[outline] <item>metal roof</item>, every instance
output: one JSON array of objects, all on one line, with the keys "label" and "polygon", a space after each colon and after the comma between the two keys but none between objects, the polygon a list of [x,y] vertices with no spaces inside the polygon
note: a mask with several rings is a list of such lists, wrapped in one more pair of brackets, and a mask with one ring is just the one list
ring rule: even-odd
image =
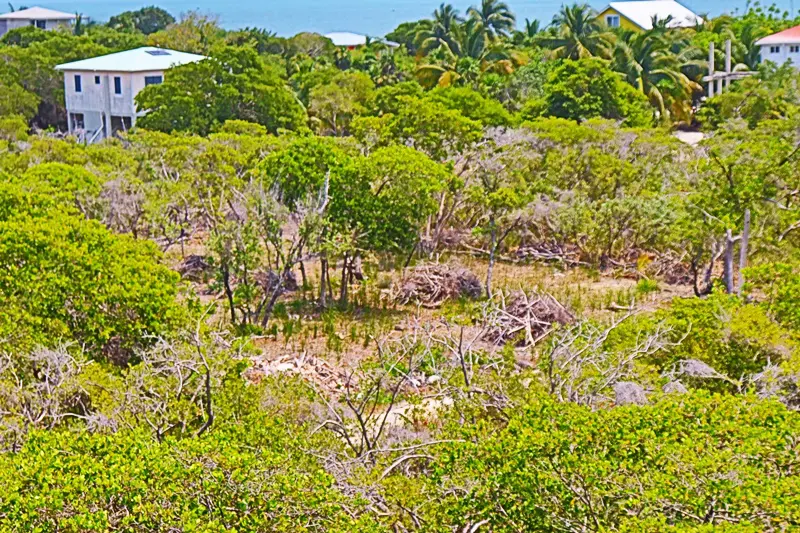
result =
[{"label": "metal roof", "polygon": [[661,21],[672,15],[672,19],[668,26],[673,28],[682,27],[691,27],[698,23],[702,23],[703,19],[699,16],[681,4],[673,0],[632,0],[634,1],[611,2],[601,13],[609,8],[614,10],[644,30],[652,29],[652,20],[654,16]]},{"label": "metal roof", "polygon": [[87,59],[55,66],[56,70],[69,71],[127,72],[163,71],[172,67],[204,60],[205,56],[154,47],[144,47],[135,49]]},{"label": "metal roof", "polygon": [[24,9],[0,15],[0,19],[5,20],[15,19],[30,20],[77,20],[77,15],[73,13],[67,13],[48,9],[40,7],[32,7],[30,8]]},{"label": "metal roof", "polygon": [[325,37],[329,39],[337,46],[361,46],[366,44],[367,40],[367,36],[349,32],[333,32],[325,35]]},{"label": "metal roof", "polygon": [[800,26],[796,26],[765,37],[761,39],[757,40],[755,44],[760,46],[767,45],[792,44],[800,44]]},{"label": "metal roof", "polygon": [[[324,36],[332,41],[335,46],[346,47],[354,47],[366,45],[368,37],[365,35],[358,34],[351,32],[332,32],[325,35]],[[390,47],[396,47],[400,44],[393,42],[378,38],[371,38],[372,42],[380,42]]]}]

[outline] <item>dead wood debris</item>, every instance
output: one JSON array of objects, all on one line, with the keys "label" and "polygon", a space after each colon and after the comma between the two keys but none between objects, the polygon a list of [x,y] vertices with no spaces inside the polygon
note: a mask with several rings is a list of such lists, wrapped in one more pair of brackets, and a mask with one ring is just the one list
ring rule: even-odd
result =
[{"label": "dead wood debris", "polygon": [[440,306],[447,300],[457,299],[462,297],[474,299],[479,298],[482,294],[481,282],[475,274],[464,268],[451,266],[447,264],[425,264],[413,268],[393,289],[392,299],[396,302],[401,304],[418,303],[425,307],[434,308]]},{"label": "dead wood debris", "polygon": [[580,250],[574,246],[564,246],[554,243],[541,242],[520,247],[514,253],[514,259],[518,261],[538,261],[554,263],[561,263],[567,266],[571,266],[586,265],[580,258]]},{"label": "dead wood debris", "polygon": [[[254,273],[253,276],[254,281],[267,292],[271,292],[280,280],[278,274],[271,270],[269,271],[259,271]],[[296,292],[299,288],[296,276],[293,271],[288,273],[282,282],[281,293],[290,292]]]},{"label": "dead wood debris", "polygon": [[490,325],[484,337],[488,341],[498,344],[513,342],[518,346],[530,346],[535,344],[550,333],[556,325],[567,325],[575,322],[575,316],[550,294],[530,293],[519,291],[507,298],[501,294],[499,303],[490,315],[489,320]]},{"label": "dead wood debris", "polygon": [[691,285],[694,279],[690,265],[686,258],[671,252],[667,252],[660,254],[654,254],[640,250],[630,250],[623,258],[616,260],[609,258],[604,259],[605,270],[609,273],[613,272],[622,277],[637,280],[643,278],[658,279],[669,285]]},{"label": "dead wood debris", "polygon": [[197,255],[190,255],[185,257],[181,264],[177,267],[177,271],[183,279],[196,282],[204,282],[213,275],[213,268],[205,256]]},{"label": "dead wood debris", "polygon": [[343,371],[334,369],[329,363],[320,359],[304,353],[298,356],[288,355],[270,360],[259,358],[253,359],[253,365],[244,375],[250,382],[259,383],[264,377],[288,374],[294,374],[315,385],[320,389],[330,393],[342,389],[347,380],[347,376]]},{"label": "dead wood debris", "polygon": [[646,272],[648,276],[660,279],[670,285],[692,285],[694,278],[692,274],[690,265],[682,258],[670,253],[666,253],[658,256],[646,267]]}]

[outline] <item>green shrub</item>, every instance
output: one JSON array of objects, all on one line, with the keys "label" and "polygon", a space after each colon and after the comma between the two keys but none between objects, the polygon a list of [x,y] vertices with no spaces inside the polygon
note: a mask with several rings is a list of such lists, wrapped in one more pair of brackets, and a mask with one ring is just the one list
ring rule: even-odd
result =
[{"label": "green shrub", "polygon": [[542,116],[556,117],[582,121],[597,117],[619,120],[623,120],[627,127],[642,127],[651,126],[653,122],[653,113],[646,96],[622,80],[602,59],[589,58],[577,60],[563,60],[560,65],[552,69],[543,88],[544,97],[528,101],[521,111],[521,120],[530,120]]},{"label": "green shrub", "polygon": [[137,431],[126,431],[110,435],[53,431],[32,433],[19,451],[0,455],[0,481],[4,488],[0,497],[0,527],[4,530],[86,532],[167,530],[221,532],[230,530],[288,532],[327,531],[333,532],[376,531],[369,518],[352,517],[347,511],[358,512],[364,506],[359,498],[345,497],[333,487],[333,478],[322,470],[313,455],[301,451],[310,444],[296,436],[279,420],[256,415],[196,439],[153,441],[149,434]]},{"label": "green shrub", "polygon": [[569,531],[578,523],[592,531],[662,531],[653,524],[670,524],[678,531],[701,531],[711,508],[721,513],[711,523],[724,524],[730,519],[746,527],[740,531],[790,528],[800,517],[800,502],[792,467],[798,453],[788,436],[800,431],[800,416],[778,403],[755,398],[694,394],[668,397],[649,406],[595,410],[536,396],[515,410],[506,426],[499,430],[493,424],[462,424],[452,437],[464,439],[439,450],[426,479],[413,478],[407,483],[396,474],[390,500],[405,508],[414,508],[426,522],[426,531],[450,531],[480,522],[496,533],[520,531]]},{"label": "green shrub", "polygon": [[[135,347],[147,342],[147,336],[160,334],[170,329],[179,319],[181,312],[176,300],[178,276],[160,264],[160,254],[154,244],[119,235],[115,235],[99,224],[74,215],[65,207],[50,207],[51,198],[32,195],[13,185],[4,185],[0,191],[0,292],[8,307],[0,321],[0,330],[7,339],[25,344],[34,341],[50,345],[63,341],[75,341],[85,346],[92,354],[124,362]],[[33,336],[27,339],[21,333],[26,331]]]}]

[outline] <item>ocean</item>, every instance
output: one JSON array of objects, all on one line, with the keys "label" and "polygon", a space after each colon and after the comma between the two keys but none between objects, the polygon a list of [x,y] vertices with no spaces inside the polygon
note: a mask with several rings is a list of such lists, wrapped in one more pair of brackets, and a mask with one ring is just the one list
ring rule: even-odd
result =
[{"label": "ocean", "polygon": [[[224,2],[209,0],[43,0],[43,3],[31,2],[25,3],[68,12],[78,11],[98,21],[104,21],[116,13],[154,4],[167,10],[177,17],[180,13],[192,10],[218,15],[222,27],[232,29],[250,26],[265,28],[282,36],[289,36],[305,31],[324,33],[336,31],[348,31],[375,36],[383,36],[402,22],[428,17],[439,4],[438,0],[280,0],[243,0]],[[563,2],[559,0],[506,0],[521,26],[526,18],[542,20],[543,25],[550,21]],[[697,13],[715,15],[745,10],[746,0],[683,0],[684,4]],[[475,2],[459,1],[451,2],[463,12]],[[795,0],[781,0],[775,3],[782,9],[789,9]],[[600,9],[606,2],[590,1],[593,7]],[[770,5],[769,0],[763,0],[762,4]],[[13,4],[18,5],[21,0],[15,0]]]}]

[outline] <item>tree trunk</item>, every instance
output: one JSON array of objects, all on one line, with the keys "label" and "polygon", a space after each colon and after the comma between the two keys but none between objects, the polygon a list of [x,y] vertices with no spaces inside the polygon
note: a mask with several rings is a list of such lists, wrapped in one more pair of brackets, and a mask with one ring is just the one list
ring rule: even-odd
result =
[{"label": "tree trunk", "polygon": [[750,228],[751,216],[750,209],[745,209],[743,229],[741,236],[739,265],[737,295],[741,296],[743,291],[745,281],[743,272],[747,265],[748,249]]},{"label": "tree trunk", "polygon": [[350,283],[353,284],[357,281],[362,283],[365,279],[363,271],[363,264],[361,255],[358,252],[353,258],[350,265],[349,272]]},{"label": "tree trunk", "polygon": [[320,307],[325,308],[327,304],[327,297],[326,293],[327,285],[326,281],[327,265],[327,259],[324,255],[320,259]]},{"label": "tree trunk", "polygon": [[493,220],[491,223],[490,240],[489,262],[488,266],[486,282],[486,293],[488,298],[492,298],[492,292],[491,288],[493,271],[495,260],[496,247],[497,247],[496,241],[497,237],[496,232],[496,227]]},{"label": "tree trunk", "polygon": [[231,323],[236,326],[236,321],[235,306],[233,296],[233,292],[230,286],[230,279],[229,270],[225,267],[223,270],[223,283],[224,291],[228,300],[230,309],[231,317]]},{"label": "tree trunk", "polygon": [[281,274],[276,282],[263,316],[261,324],[262,328],[266,328],[270,319],[276,303],[282,292],[282,289],[285,282],[289,275],[289,270],[287,267]]},{"label": "tree trunk", "polygon": [[733,263],[734,252],[734,241],[731,230],[727,228],[726,233],[724,259],[724,281],[727,294],[732,294],[734,291],[734,275],[733,268],[734,262]]},{"label": "tree trunk", "polygon": [[301,279],[303,296],[305,299],[306,288],[308,287],[308,283],[307,276],[305,268],[304,263],[303,261],[299,261],[299,266],[301,274]]},{"label": "tree trunk", "polygon": [[419,246],[421,239],[418,238],[414,246],[411,250],[404,263],[403,267],[404,271],[409,265],[412,260],[414,255],[416,251]]},{"label": "tree trunk", "polygon": [[348,285],[348,280],[347,276],[348,268],[349,255],[345,252],[343,259],[339,303],[341,307],[345,307],[347,304],[347,299],[348,295],[347,291]]},{"label": "tree trunk", "polygon": [[329,269],[330,265],[328,261],[326,261],[325,268],[325,278],[327,285],[327,292],[331,299],[335,298],[334,297],[334,293],[332,285],[332,281]]}]

